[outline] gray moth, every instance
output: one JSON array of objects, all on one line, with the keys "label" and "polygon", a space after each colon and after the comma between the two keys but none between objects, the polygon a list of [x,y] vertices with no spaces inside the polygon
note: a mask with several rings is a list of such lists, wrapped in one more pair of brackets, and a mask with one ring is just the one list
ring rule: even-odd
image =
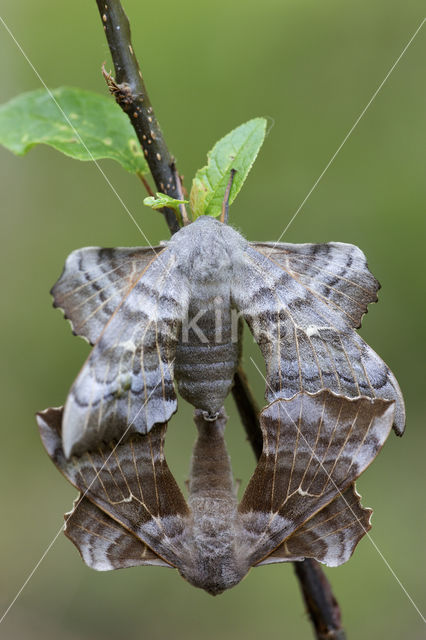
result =
[{"label": "gray moth", "polygon": [[240,356],[242,323],[246,322],[259,346],[266,364],[266,400],[288,399],[301,392],[315,393],[325,388],[348,398],[365,397],[395,401],[394,429],[399,436],[403,433],[405,420],[403,399],[396,379],[385,363],[356,332],[369,303],[377,300],[378,283],[369,271],[364,254],[354,245],[335,242],[320,244],[250,243],[232,227],[208,216],[201,216],[196,221],[180,230],[165,245],[154,247],[105,249],[90,247],[74,251],[67,259],[63,273],[52,289],[55,306],[60,307],[71,322],[74,333],[85,337],[94,347],[71,388],[64,409],[62,435],[65,456],[84,453],[102,442],[150,432],[154,425],[166,423],[177,409],[175,382],[180,395],[213,420],[218,414],[231,387]]},{"label": "gray moth", "polygon": [[215,595],[239,583],[252,567],[311,558],[331,566],[337,566],[348,560],[358,542],[370,527],[371,510],[362,507],[354,482],[377,455],[391,429],[395,403],[379,398],[360,397],[351,399],[323,390],[313,394],[302,390],[290,399],[276,399],[262,411],[260,417],[263,439],[263,453],[239,503],[224,439],[226,419],[223,409],[210,421],[202,410],[194,411],[198,434],[192,457],[187,501],[183,496],[163,456],[167,423],[155,425],[146,435],[134,434],[121,443],[103,444],[80,456],[65,457],[61,439],[62,409],[48,409],[37,416],[42,441],[49,455],[63,474],[81,492],[72,511],[66,515],[65,533],[77,547],[87,565],[101,571],[141,565],[153,565],[175,568],[191,584]]}]

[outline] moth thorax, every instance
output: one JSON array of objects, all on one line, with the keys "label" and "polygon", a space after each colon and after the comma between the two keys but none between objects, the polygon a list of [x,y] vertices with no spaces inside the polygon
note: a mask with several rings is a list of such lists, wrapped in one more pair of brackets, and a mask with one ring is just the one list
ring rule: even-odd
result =
[{"label": "moth thorax", "polygon": [[179,267],[184,275],[193,283],[229,281],[235,261],[247,244],[245,240],[240,234],[230,227],[209,216],[201,216],[193,223],[183,228],[172,237],[169,245],[175,248]]},{"label": "moth thorax", "polygon": [[204,251],[198,251],[195,253],[191,271],[191,279],[195,280],[202,283],[229,281],[231,277],[232,267],[232,263],[229,255],[224,246],[220,245],[217,247],[206,247]]},{"label": "moth thorax", "polygon": [[186,265],[188,271],[188,275],[192,283],[197,283],[224,282],[230,280],[232,268],[232,259],[230,253],[230,248],[221,238],[214,235],[208,235],[200,234],[193,246]]}]

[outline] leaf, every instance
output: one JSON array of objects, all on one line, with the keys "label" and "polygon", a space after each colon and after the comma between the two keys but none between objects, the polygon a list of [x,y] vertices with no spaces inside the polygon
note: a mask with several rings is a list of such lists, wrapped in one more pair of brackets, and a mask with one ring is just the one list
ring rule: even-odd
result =
[{"label": "leaf", "polygon": [[250,120],[233,130],[223,138],[219,140],[208,154],[208,164],[197,172],[193,180],[190,196],[190,201],[194,219],[202,215],[209,215],[215,217],[220,215],[226,188],[230,178],[230,170],[235,168],[236,172],[230,195],[229,203],[232,204],[240,190],[256,158],[265,137],[267,120],[261,117]]},{"label": "leaf", "polygon": [[144,174],[149,171],[142,151],[127,117],[117,106],[113,100],[105,96],[77,88],[60,87],[52,91],[53,96],[65,114],[65,116],[50,95],[43,89],[19,95],[0,107],[0,143],[17,155],[23,155],[37,144],[46,144],[73,158],[85,161],[104,158],[110,158],[120,163],[128,172]]},{"label": "leaf", "polygon": [[150,196],[145,198],[143,204],[155,210],[160,209],[164,207],[172,208],[178,213],[180,213],[179,204],[188,204],[188,200],[178,200],[171,197],[165,194],[161,193],[156,193],[155,197]]}]

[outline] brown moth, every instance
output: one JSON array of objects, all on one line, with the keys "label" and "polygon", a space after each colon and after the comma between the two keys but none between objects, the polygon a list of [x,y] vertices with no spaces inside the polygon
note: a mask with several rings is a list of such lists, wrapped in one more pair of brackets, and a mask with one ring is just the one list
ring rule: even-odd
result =
[{"label": "brown moth", "polygon": [[155,424],[166,423],[177,409],[174,381],[181,396],[213,418],[218,414],[230,389],[240,356],[241,317],[247,322],[266,362],[266,400],[289,399],[303,390],[313,394],[325,388],[349,398],[364,396],[395,401],[395,431],[401,436],[405,420],[403,400],[397,381],[387,366],[356,332],[369,303],[377,300],[378,283],[368,270],[364,254],[355,246],[341,243],[299,244],[250,243],[231,227],[209,216],[202,216],[178,232],[161,247],[113,249],[87,248],[75,251],[67,259],[63,274],[53,288],[54,304],[63,309],[75,333],[86,338],[94,347],[71,389],[64,408],[62,435],[65,455],[80,454],[98,445],[134,433],[147,434]]},{"label": "brown moth", "polygon": [[260,417],[263,436],[263,452],[239,505],[224,439],[226,417],[222,409],[215,420],[207,420],[204,411],[195,410],[195,421],[198,431],[191,464],[188,501],[184,498],[166,463],[163,449],[167,423],[155,425],[146,435],[132,434],[124,443],[103,445],[78,457],[66,458],[61,441],[62,409],[48,409],[37,416],[44,447],[57,467],[81,493],[71,513],[66,515],[65,533],[78,548],[86,564],[99,571],[147,564],[176,568],[188,582],[215,595],[237,584],[253,566],[313,558],[334,567],[348,560],[361,537],[369,530],[371,510],[362,508],[354,482],[376,456],[389,433],[394,419],[394,402],[364,397],[351,399],[323,390],[315,393],[300,392],[290,399],[275,400],[263,410]]}]

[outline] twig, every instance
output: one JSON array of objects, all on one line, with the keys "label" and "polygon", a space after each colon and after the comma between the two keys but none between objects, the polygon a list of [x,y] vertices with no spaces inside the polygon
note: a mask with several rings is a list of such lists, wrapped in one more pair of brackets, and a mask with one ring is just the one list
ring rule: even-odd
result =
[{"label": "twig", "polygon": [[[130,28],[128,20],[119,0],[96,0],[103,24],[115,69],[116,79],[104,71],[109,88],[119,105],[128,115],[143,149],[156,185],[160,191],[177,199],[182,199],[182,184],[173,159],[170,155],[144,85],[142,75],[131,42]],[[345,635],[340,620],[340,610],[329,583],[318,563],[310,558],[300,562],[294,563],[296,574],[299,580],[306,606],[315,630],[317,640],[345,640]],[[261,456],[263,441],[258,417],[259,410],[248,385],[245,373],[240,367],[235,375],[232,393],[249,440],[257,459]],[[171,234],[180,229],[174,211],[170,209],[163,209]]]},{"label": "twig", "polygon": [[237,406],[240,417],[250,443],[253,449],[256,459],[259,459],[262,452],[263,444],[263,438],[259,423],[259,409],[255,399],[251,392],[246,375],[240,365],[234,377],[234,384],[232,390],[232,395]]},{"label": "twig", "polygon": [[[332,592],[330,584],[318,562],[308,558],[303,561],[293,563],[296,575],[299,581],[306,607],[315,631],[317,640],[345,640],[346,636],[341,624],[341,616],[339,606]],[[232,393],[238,409],[240,417],[255,455],[258,460],[262,452],[263,440],[259,420],[259,409],[247,381],[244,371],[240,366],[235,375]]]},{"label": "twig", "polygon": [[341,625],[341,615],[339,606],[331,590],[331,586],[318,562],[312,559],[305,559],[304,561],[293,563],[296,575],[298,578],[306,606],[318,640],[345,640],[346,636],[345,632]]},{"label": "twig", "polygon": [[[116,79],[102,69],[110,91],[119,105],[128,116],[139,140],[146,158],[155,183],[158,190],[174,198],[178,198],[178,190],[173,169],[174,162],[168,150],[145,88],[142,75],[132,46],[129,22],[119,0],[96,0],[101,17],[114,66]],[[165,207],[163,210],[171,235],[180,229],[174,210]]]}]

